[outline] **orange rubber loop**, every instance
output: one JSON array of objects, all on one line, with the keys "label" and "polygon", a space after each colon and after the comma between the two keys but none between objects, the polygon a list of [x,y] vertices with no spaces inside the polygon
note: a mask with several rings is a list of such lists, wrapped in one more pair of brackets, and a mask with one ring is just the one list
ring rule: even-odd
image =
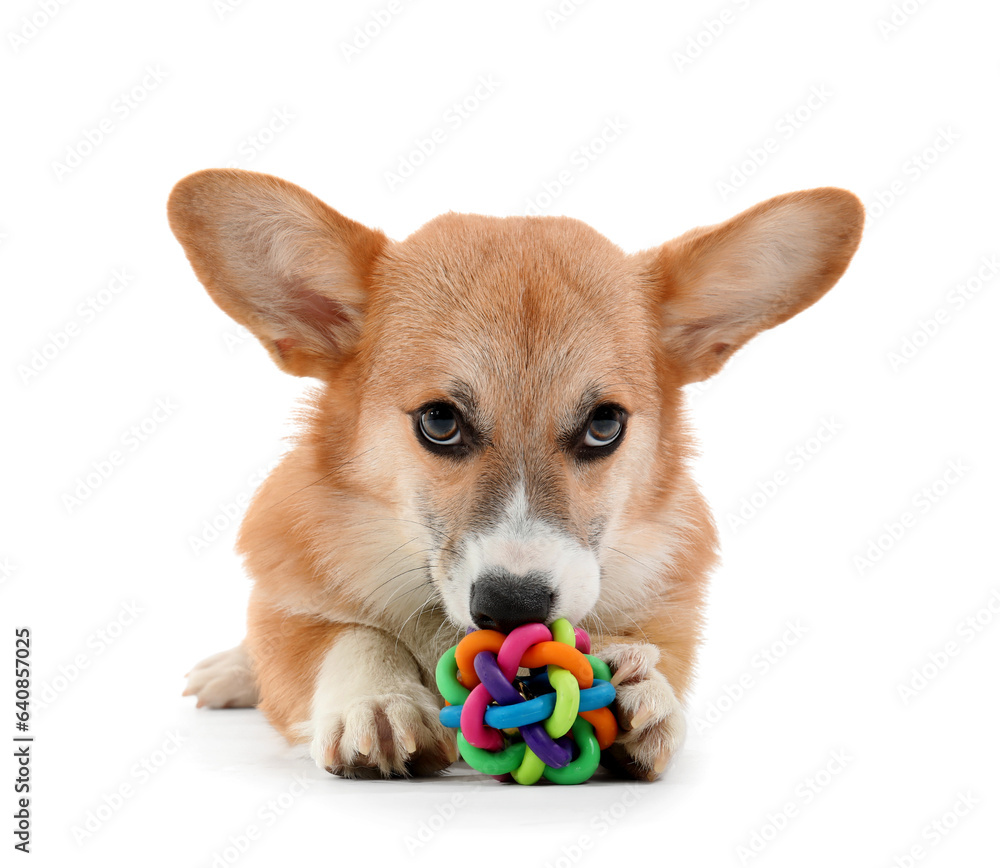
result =
[{"label": "orange rubber loop", "polygon": [[455,657],[461,678],[461,685],[470,690],[479,684],[480,680],[474,669],[474,661],[477,654],[483,651],[488,651],[498,654],[506,636],[498,631],[490,630],[480,630],[469,634],[460,641],[456,647]]},{"label": "orange rubber loop", "polygon": [[521,658],[521,667],[534,668],[550,665],[555,665],[570,671],[576,679],[581,689],[586,689],[592,687],[594,675],[592,667],[584,654],[572,647],[557,641],[543,641],[529,648]]},{"label": "orange rubber loop", "polygon": [[604,707],[588,711],[579,712],[579,716],[589,722],[594,728],[596,737],[601,750],[606,750],[613,744],[618,733],[617,719],[608,707]]}]

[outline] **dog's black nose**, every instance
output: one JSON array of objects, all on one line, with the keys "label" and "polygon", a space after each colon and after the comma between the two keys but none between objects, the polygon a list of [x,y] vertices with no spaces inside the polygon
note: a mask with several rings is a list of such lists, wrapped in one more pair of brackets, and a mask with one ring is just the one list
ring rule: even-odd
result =
[{"label": "dog's black nose", "polygon": [[505,571],[493,570],[480,575],[472,586],[470,604],[471,619],[479,629],[492,629],[507,633],[524,623],[535,622],[544,622],[549,615],[554,595],[542,573],[530,573],[522,575],[514,575]]}]

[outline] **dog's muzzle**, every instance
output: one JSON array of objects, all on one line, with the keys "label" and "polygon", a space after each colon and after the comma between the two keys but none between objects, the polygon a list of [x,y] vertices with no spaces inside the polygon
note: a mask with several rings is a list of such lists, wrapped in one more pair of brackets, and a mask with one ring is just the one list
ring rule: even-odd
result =
[{"label": "dog's muzzle", "polygon": [[473,623],[480,629],[493,629],[506,633],[525,623],[543,622],[549,617],[555,596],[545,575],[541,573],[530,573],[518,575],[495,569],[482,573],[472,585],[470,597],[470,613]]}]

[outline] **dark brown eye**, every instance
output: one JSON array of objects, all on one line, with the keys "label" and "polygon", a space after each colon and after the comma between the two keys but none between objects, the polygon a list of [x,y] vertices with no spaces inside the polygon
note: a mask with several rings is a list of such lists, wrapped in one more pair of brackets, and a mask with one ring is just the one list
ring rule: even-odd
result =
[{"label": "dark brown eye", "polygon": [[441,446],[457,445],[463,441],[456,411],[450,406],[446,404],[433,404],[424,409],[419,418],[419,424],[420,432],[430,443]]},{"label": "dark brown eye", "polygon": [[594,411],[583,441],[585,447],[606,447],[616,442],[624,429],[624,414],[622,410],[609,405],[603,405]]}]

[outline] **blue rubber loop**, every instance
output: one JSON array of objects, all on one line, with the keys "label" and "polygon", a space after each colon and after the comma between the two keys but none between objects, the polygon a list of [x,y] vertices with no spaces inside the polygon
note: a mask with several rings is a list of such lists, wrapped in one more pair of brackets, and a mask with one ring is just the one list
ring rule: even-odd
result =
[{"label": "blue rubber loop", "polygon": [[[516,728],[546,720],[553,713],[557,696],[551,693],[512,705],[490,706],[485,713],[485,724],[498,729]],[[592,687],[580,692],[580,711],[589,711],[608,706],[615,698],[615,689],[608,681],[595,679]],[[440,721],[445,727],[456,728],[460,727],[462,705],[442,707],[439,714]]]},{"label": "blue rubber loop", "polygon": [[[567,739],[555,740],[545,731],[544,725],[540,722],[531,722],[519,727],[521,737],[534,754],[547,766],[561,768],[569,764],[572,759],[571,741]],[[499,668],[496,655],[487,651],[482,651],[473,659],[476,673],[493,699],[499,703],[501,707],[523,704],[525,701],[518,691],[507,679]]]}]

